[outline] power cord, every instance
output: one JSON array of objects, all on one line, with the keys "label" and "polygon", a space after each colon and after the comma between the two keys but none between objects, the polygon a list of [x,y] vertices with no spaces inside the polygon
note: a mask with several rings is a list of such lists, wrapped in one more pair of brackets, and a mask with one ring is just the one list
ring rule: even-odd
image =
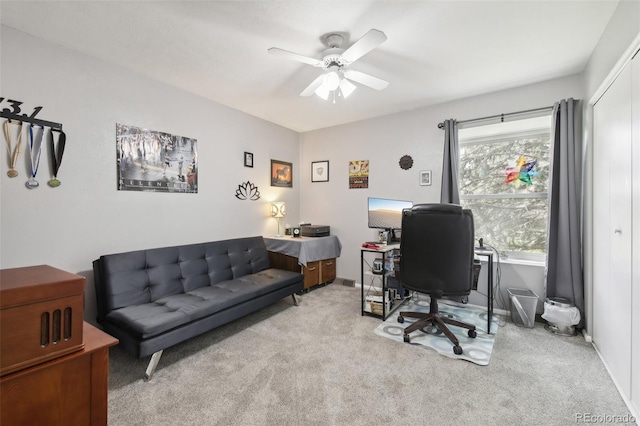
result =
[{"label": "power cord", "polygon": [[[497,259],[495,263],[496,265],[496,271],[494,279],[493,290],[493,303],[497,299],[502,308],[506,310],[508,305],[503,296],[501,290],[501,268],[500,255],[497,249],[493,246],[485,243],[481,237],[479,240],[479,244],[481,248],[487,247],[496,254],[493,258]],[[498,315],[498,325],[503,328],[507,323],[506,316]],[[488,295],[481,293],[488,298]]]}]

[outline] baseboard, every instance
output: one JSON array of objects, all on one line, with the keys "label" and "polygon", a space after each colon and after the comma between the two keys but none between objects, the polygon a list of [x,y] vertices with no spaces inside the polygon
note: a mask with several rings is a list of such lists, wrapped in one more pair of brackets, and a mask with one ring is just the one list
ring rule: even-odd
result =
[{"label": "baseboard", "polygon": [[597,346],[597,345],[592,342],[592,346],[596,352],[601,361],[615,386],[624,402],[627,406],[631,414],[637,422],[638,417],[640,419],[640,412],[633,406],[632,402],[628,396],[624,392],[623,388],[616,379],[613,375],[611,370],[607,362],[602,355]]}]

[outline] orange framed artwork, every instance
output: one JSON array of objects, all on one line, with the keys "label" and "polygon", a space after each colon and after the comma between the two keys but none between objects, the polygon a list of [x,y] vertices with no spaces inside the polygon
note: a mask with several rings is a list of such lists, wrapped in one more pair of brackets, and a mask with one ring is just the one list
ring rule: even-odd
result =
[{"label": "orange framed artwork", "polygon": [[276,160],[271,160],[271,186],[282,187],[292,187],[292,163]]}]

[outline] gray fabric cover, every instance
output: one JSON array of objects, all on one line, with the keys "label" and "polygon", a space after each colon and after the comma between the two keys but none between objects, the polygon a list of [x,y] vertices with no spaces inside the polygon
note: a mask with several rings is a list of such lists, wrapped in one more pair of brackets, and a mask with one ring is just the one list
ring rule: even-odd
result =
[{"label": "gray fabric cover", "polygon": [[[164,333],[198,323],[197,334],[208,330],[207,324],[219,325],[232,320],[303,289],[303,276],[298,273],[270,268],[268,253],[262,236],[136,251],[102,256],[94,262],[96,293],[98,304],[98,321],[104,326],[104,330],[129,343],[124,347],[139,356],[143,356],[136,343],[147,339],[156,338]],[[157,344],[151,345],[156,351],[158,346],[169,346],[185,339],[174,332],[171,339],[156,339]],[[200,321],[239,306],[243,308],[233,310],[234,314],[227,312],[223,315],[224,321]],[[187,332],[184,336],[194,335]]]},{"label": "gray fabric cover", "polygon": [[584,287],[582,257],[582,225],[581,221],[582,203],[581,197],[582,183],[582,124],[581,119],[582,109],[579,101],[571,98],[556,103],[553,109],[551,170],[549,196],[549,216],[546,285],[546,297],[561,297],[570,300],[582,313],[580,327],[584,322]]},{"label": "gray fabric cover", "polygon": [[342,246],[337,236],[328,236],[324,237],[311,237],[289,238],[265,238],[265,242],[268,251],[280,253],[293,257],[298,258],[298,263],[306,267],[308,262],[310,262],[340,257]]},{"label": "gray fabric cover", "polygon": [[459,168],[459,153],[458,130],[457,120],[452,119],[444,120],[444,140],[443,163],[441,189],[441,203],[450,203],[460,205],[459,186],[458,178]]}]

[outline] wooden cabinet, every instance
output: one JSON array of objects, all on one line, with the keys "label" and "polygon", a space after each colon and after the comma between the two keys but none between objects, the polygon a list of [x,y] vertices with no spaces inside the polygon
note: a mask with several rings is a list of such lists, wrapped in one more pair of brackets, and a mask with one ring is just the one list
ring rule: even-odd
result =
[{"label": "wooden cabinet", "polygon": [[109,347],[117,344],[118,340],[83,321],[84,293],[85,278],[45,265],[0,270],[0,425],[57,425],[64,426],[107,425],[107,407]]},{"label": "wooden cabinet", "polygon": [[58,425],[62,426],[83,425],[107,425],[108,381],[108,369],[109,347],[117,344],[118,340],[85,322],[83,326],[83,349],[25,369],[3,376],[0,381],[0,425]]},{"label": "wooden cabinet", "polygon": [[336,279],[336,259],[340,256],[341,244],[336,236],[328,236],[324,237],[276,238],[264,238],[272,267],[302,273],[304,277],[304,288],[308,289],[319,284],[329,283]]},{"label": "wooden cabinet", "polygon": [[298,258],[280,253],[268,251],[269,257],[272,267],[302,273],[304,276],[304,288],[308,289],[316,285],[327,283],[334,281],[336,277],[336,259],[334,258],[308,262],[306,266],[303,266],[298,263]]},{"label": "wooden cabinet", "polygon": [[82,349],[84,292],[85,278],[45,265],[0,270],[0,375],[2,376],[61,356]]}]

